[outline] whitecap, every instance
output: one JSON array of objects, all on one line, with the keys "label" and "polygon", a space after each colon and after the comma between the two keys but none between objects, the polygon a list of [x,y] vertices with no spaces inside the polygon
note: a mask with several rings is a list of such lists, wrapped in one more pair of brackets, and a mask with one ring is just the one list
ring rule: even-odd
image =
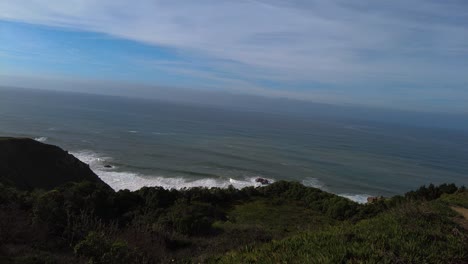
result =
[{"label": "whitecap", "polygon": [[167,132],[153,132],[150,134],[163,136],[168,135],[175,135],[175,133]]},{"label": "whitecap", "polygon": [[[197,187],[213,187],[226,188],[231,185],[235,188],[239,189],[250,186],[261,186],[261,184],[255,181],[257,177],[247,178],[241,179],[243,180],[228,178],[206,178],[193,180],[181,177],[167,177],[155,175],[150,176],[134,172],[116,170],[116,167],[108,168],[103,166],[111,162],[112,158],[101,155],[91,151],[85,150],[84,151],[72,152],[74,156],[83,162],[89,164],[90,167],[99,177],[116,191],[126,189],[133,191],[137,190],[143,187],[159,186],[168,189],[177,189]],[[268,178],[269,182],[273,182],[273,180]]]},{"label": "whitecap", "polygon": [[308,178],[303,179],[301,183],[304,185],[304,186],[317,188],[325,191],[326,190],[325,183],[321,182],[319,179],[310,177],[306,177]]},{"label": "whitecap", "polygon": [[110,157],[107,157],[88,150],[81,150],[83,151],[72,152],[70,153],[81,161],[87,164],[94,170],[94,169],[98,170],[99,169],[104,168],[105,162],[108,162],[112,160]]},{"label": "whitecap", "polygon": [[45,137],[37,137],[33,139],[39,142],[44,142],[49,138]]},{"label": "whitecap", "polygon": [[348,199],[358,203],[363,204],[367,203],[367,198],[371,196],[372,195],[364,194],[337,194],[340,196]]},{"label": "whitecap", "polygon": [[[323,182],[316,178],[309,177],[302,180],[302,184],[305,186],[317,188],[321,190],[329,192],[329,191],[326,186]],[[363,204],[367,203],[367,198],[372,195],[364,194],[352,194],[346,193],[344,194],[336,194],[339,196],[346,198],[355,202]]]},{"label": "whitecap", "polygon": [[[107,168],[103,166],[112,162],[112,158],[87,150],[82,151],[74,152],[70,153],[83,162],[89,164],[90,167],[99,177],[116,191],[126,189],[133,191],[146,187],[151,187],[158,186],[167,189],[177,189],[197,187],[213,187],[226,188],[230,186],[239,189],[251,186],[258,187],[263,185],[255,180],[259,177],[250,177],[242,179],[224,178],[207,178],[194,180],[181,177],[167,177],[155,175],[144,175],[139,173],[126,171],[118,171],[117,167]],[[326,185],[318,179],[310,177],[302,180],[302,185],[317,188],[326,191]],[[367,198],[371,195],[363,194],[347,194],[337,194],[340,196],[362,204],[367,203]],[[270,182],[274,182],[274,179],[266,179]]]}]

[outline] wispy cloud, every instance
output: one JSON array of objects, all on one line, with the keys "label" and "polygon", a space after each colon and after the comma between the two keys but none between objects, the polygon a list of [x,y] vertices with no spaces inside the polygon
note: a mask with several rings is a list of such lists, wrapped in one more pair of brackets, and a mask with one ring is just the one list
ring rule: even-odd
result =
[{"label": "wispy cloud", "polygon": [[[112,35],[149,43],[177,48],[184,52],[191,52],[213,57],[231,60],[256,67],[265,68],[275,75],[293,79],[347,80],[377,74],[390,79],[405,76],[409,68],[418,66],[437,71],[438,66],[426,61],[436,56],[467,56],[468,30],[468,4],[458,1],[394,1],[390,4],[362,1],[358,4],[351,4],[347,1],[228,1],[137,1],[131,2],[119,0],[105,1],[83,0],[61,1],[33,1],[3,1],[0,5],[0,18],[103,32]],[[400,65],[409,65],[403,71],[393,63],[398,57]]]},{"label": "wispy cloud", "polygon": [[434,0],[354,1],[338,0],[282,1],[278,0],[236,1],[204,0],[199,1],[111,0],[17,0],[0,2],[0,19],[18,21],[80,30],[100,32],[113,36],[173,49],[194,61],[202,61],[216,71],[195,69],[192,64],[174,65],[156,63],[152,66],[216,79],[236,85],[257,87],[259,81],[266,80],[285,82],[297,81],[338,85],[349,85],[374,87],[384,83],[383,87],[388,87],[393,83],[424,86],[453,87],[466,87],[468,81],[468,2],[461,0],[438,1]]}]

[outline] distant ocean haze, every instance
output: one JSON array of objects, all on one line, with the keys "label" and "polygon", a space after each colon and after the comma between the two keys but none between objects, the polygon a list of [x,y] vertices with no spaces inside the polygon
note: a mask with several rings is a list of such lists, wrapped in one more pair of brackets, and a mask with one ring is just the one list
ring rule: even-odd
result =
[{"label": "distant ocean haze", "polygon": [[436,128],[422,128],[365,120],[361,117],[331,117],[325,113],[301,114],[233,110],[213,107],[118,97],[15,89],[0,89],[0,136],[17,136],[30,137],[42,142],[57,145],[69,151],[90,166],[100,177],[115,189],[126,189],[135,190],[145,186],[162,186],[166,188],[178,188],[198,186],[226,187],[230,185],[239,188],[256,185],[255,178],[262,177],[273,181],[282,180],[291,180],[339,194],[354,200],[363,201],[370,195],[390,195],[399,194],[424,184],[451,182],[461,185],[468,183],[468,135],[464,131]]}]

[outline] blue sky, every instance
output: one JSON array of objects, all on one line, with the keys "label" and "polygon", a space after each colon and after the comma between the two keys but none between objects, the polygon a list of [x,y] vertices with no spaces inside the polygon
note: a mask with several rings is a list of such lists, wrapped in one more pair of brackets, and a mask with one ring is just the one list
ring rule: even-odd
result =
[{"label": "blue sky", "polygon": [[337,104],[355,104],[389,108],[468,113],[468,2],[451,0],[375,1],[370,0],[354,1],[337,0],[309,1],[244,0],[240,1],[172,1],[72,0],[68,1],[50,0],[17,0],[0,2],[0,85],[35,86],[42,89],[51,86],[79,91],[83,89],[83,85],[92,83],[96,93],[125,94],[149,96],[160,87],[165,87],[279,97]]}]

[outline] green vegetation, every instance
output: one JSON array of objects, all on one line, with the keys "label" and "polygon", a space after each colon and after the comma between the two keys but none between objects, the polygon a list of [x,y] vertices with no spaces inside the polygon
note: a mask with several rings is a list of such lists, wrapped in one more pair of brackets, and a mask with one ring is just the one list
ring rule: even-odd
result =
[{"label": "green vegetation", "polygon": [[[146,187],[134,192],[126,190],[115,192],[99,180],[83,181],[78,177],[72,182],[58,185],[63,179],[51,182],[56,187],[44,189],[30,184],[41,181],[42,174],[37,175],[29,168],[17,174],[27,181],[30,188],[19,187],[7,177],[0,177],[0,263],[285,263],[468,263],[468,221],[458,213],[468,208],[466,189],[450,184],[424,186],[403,196],[396,196],[365,205],[355,203],[347,199],[293,182],[280,181],[260,188],[249,187],[241,190],[230,188],[197,188],[178,190],[168,190],[158,187]],[[42,160],[41,168],[55,170],[57,162],[50,157]],[[83,168],[81,164],[73,162],[69,164],[71,170]],[[2,163],[1,168],[12,168]]]},{"label": "green vegetation", "polygon": [[468,245],[466,241],[466,234],[461,233],[458,226],[450,220],[451,215],[447,215],[437,209],[429,203],[409,203],[391,210],[371,219],[361,221],[355,224],[346,223],[317,232],[308,232],[286,239],[269,243],[259,247],[247,247],[239,252],[234,252],[215,260],[220,263],[364,263],[463,263],[468,260]]},{"label": "green vegetation", "polygon": [[229,189],[217,189],[195,188],[178,191],[159,188],[144,188],[136,192],[124,191],[115,192],[97,183],[82,182],[68,184],[49,191],[22,191],[0,184],[0,263],[119,263],[211,262],[230,263],[340,263],[344,261],[359,263],[363,262],[374,263],[461,263],[468,260],[467,231],[457,224],[462,218],[449,208],[454,205],[466,206],[467,191],[463,188],[452,188],[448,194],[443,192],[445,185],[433,188],[440,191],[436,196],[427,193],[425,187],[414,192],[366,205],[360,205],[346,199],[292,182],[278,182],[262,188]]},{"label": "green vegetation", "polygon": [[224,229],[241,229],[256,228],[265,232],[271,237],[276,238],[280,238],[307,230],[316,230],[338,222],[334,219],[295,203],[296,202],[280,203],[273,203],[267,200],[261,199],[237,205],[228,213],[226,221],[215,223],[217,227]]},{"label": "green vegetation", "polygon": [[456,193],[450,194],[445,194],[441,195],[440,201],[448,205],[464,207],[464,208],[468,208],[468,191],[461,191]]}]

